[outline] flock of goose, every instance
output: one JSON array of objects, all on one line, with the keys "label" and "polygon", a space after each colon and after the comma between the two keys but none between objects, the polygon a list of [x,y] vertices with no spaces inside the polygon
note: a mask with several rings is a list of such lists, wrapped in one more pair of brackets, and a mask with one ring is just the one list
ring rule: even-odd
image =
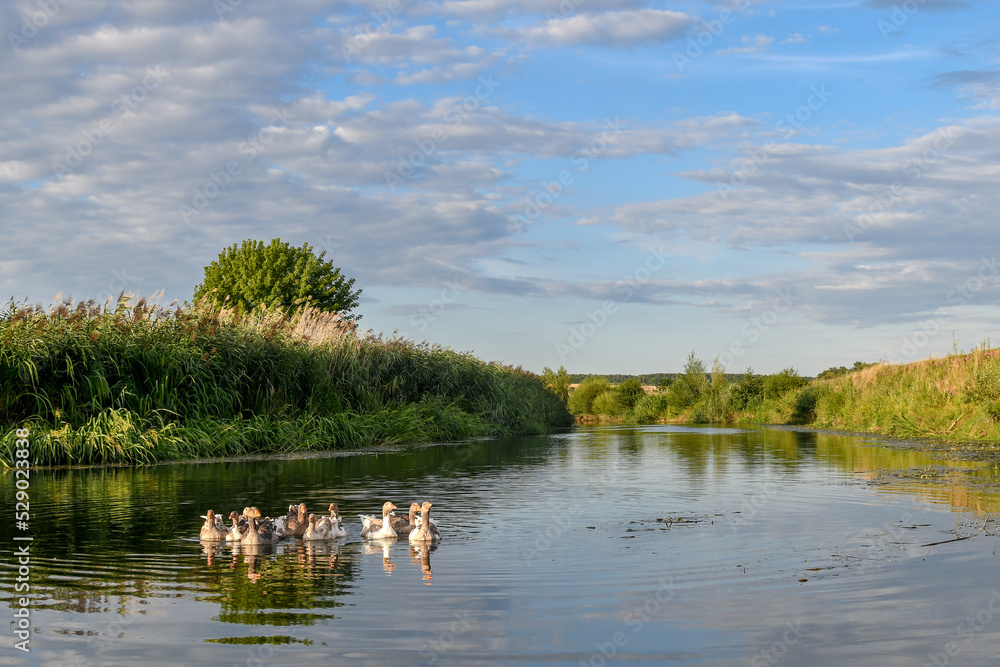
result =
[{"label": "flock of goose", "polygon": [[[246,507],[240,516],[235,510],[228,514],[233,526],[227,528],[223,518],[210,509],[202,517],[205,521],[200,532],[200,540],[236,542],[248,546],[273,544],[284,538],[298,537],[308,541],[333,540],[347,535],[335,502],[329,505],[330,515],[317,518],[315,514],[307,513],[306,503],[289,506],[287,515],[276,518],[263,517],[258,507]],[[441,533],[430,517],[431,502],[411,503],[407,517],[398,516],[392,511],[398,508],[392,503],[387,501],[383,506],[381,519],[370,515],[358,515],[362,523],[361,537],[367,539],[394,539],[406,535],[411,543],[432,543],[440,539]]]}]

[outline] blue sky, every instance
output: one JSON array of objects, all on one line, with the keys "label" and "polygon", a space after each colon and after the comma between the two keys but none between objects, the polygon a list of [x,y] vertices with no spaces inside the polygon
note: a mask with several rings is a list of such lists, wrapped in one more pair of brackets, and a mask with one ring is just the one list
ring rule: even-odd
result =
[{"label": "blue sky", "polygon": [[563,365],[572,373],[679,371],[688,352],[738,371],[774,372],[790,365],[807,374],[858,360],[907,361],[973,347],[996,332],[1000,319],[995,214],[1000,208],[1000,3],[971,0],[746,1],[520,0],[375,1],[15,0],[0,7],[0,108],[0,296],[48,304],[58,295],[103,299],[122,290],[184,301],[223,247],[252,237],[310,243],[358,281],[363,328],[438,343],[535,370]]}]

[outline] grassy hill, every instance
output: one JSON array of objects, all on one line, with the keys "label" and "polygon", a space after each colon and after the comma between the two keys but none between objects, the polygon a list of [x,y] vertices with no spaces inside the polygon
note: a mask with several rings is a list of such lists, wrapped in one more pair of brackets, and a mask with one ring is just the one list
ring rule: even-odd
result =
[{"label": "grassy hill", "polygon": [[871,432],[903,437],[932,437],[954,439],[977,439],[1000,440],[1000,350],[979,349],[969,354],[958,354],[939,359],[929,359],[904,365],[880,364],[830,380],[815,381],[809,388],[815,398],[811,426]]}]

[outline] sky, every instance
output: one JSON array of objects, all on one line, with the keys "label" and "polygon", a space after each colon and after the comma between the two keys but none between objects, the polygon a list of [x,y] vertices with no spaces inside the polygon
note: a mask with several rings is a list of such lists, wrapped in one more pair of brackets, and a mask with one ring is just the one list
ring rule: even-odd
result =
[{"label": "sky", "polygon": [[250,238],[312,245],[361,287],[362,329],[436,343],[535,371],[563,366],[571,373],[678,372],[689,353],[734,372],[772,373],[792,366],[805,376],[858,360],[906,362],[989,344],[1000,322],[997,214],[1000,209],[1000,4],[992,0],[474,0],[341,2],[336,0],[4,0],[0,13],[0,299],[49,304],[58,298],[104,300],[122,291],[145,296],[162,291],[161,303],[188,300],[221,249]]}]

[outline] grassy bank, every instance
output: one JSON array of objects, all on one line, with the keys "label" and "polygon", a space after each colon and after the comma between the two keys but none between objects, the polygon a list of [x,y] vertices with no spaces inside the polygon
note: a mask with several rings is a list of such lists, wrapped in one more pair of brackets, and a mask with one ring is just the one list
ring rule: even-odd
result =
[{"label": "grassy bank", "polygon": [[671,384],[652,394],[638,393],[625,382],[614,387],[601,378],[586,379],[570,397],[569,408],[584,420],[593,420],[595,414],[604,420],[631,423],[662,422],[792,424],[909,438],[920,437],[960,440],[1000,440],[1000,351],[982,348],[968,354],[959,354],[907,364],[856,364],[856,370],[842,369],[808,382],[791,368],[768,376],[755,375],[750,369],[734,382],[717,368],[708,374],[701,362],[690,355],[684,373],[678,374]]},{"label": "grassy bank", "polygon": [[334,316],[300,308],[292,317],[264,310],[246,314],[206,307],[168,309],[123,300],[113,307],[65,303],[50,309],[9,307],[0,320],[0,464],[13,461],[14,429],[29,427],[37,464],[138,463],[184,458],[323,449],[541,432],[573,421],[560,400],[533,374],[433,345],[358,336]]},{"label": "grassy bank", "polygon": [[1000,440],[1000,361],[997,350],[980,349],[969,354],[951,356],[903,365],[879,364],[849,375],[814,383],[813,391],[816,397],[811,424],[820,427],[870,432],[902,437],[926,437],[963,440]]}]

